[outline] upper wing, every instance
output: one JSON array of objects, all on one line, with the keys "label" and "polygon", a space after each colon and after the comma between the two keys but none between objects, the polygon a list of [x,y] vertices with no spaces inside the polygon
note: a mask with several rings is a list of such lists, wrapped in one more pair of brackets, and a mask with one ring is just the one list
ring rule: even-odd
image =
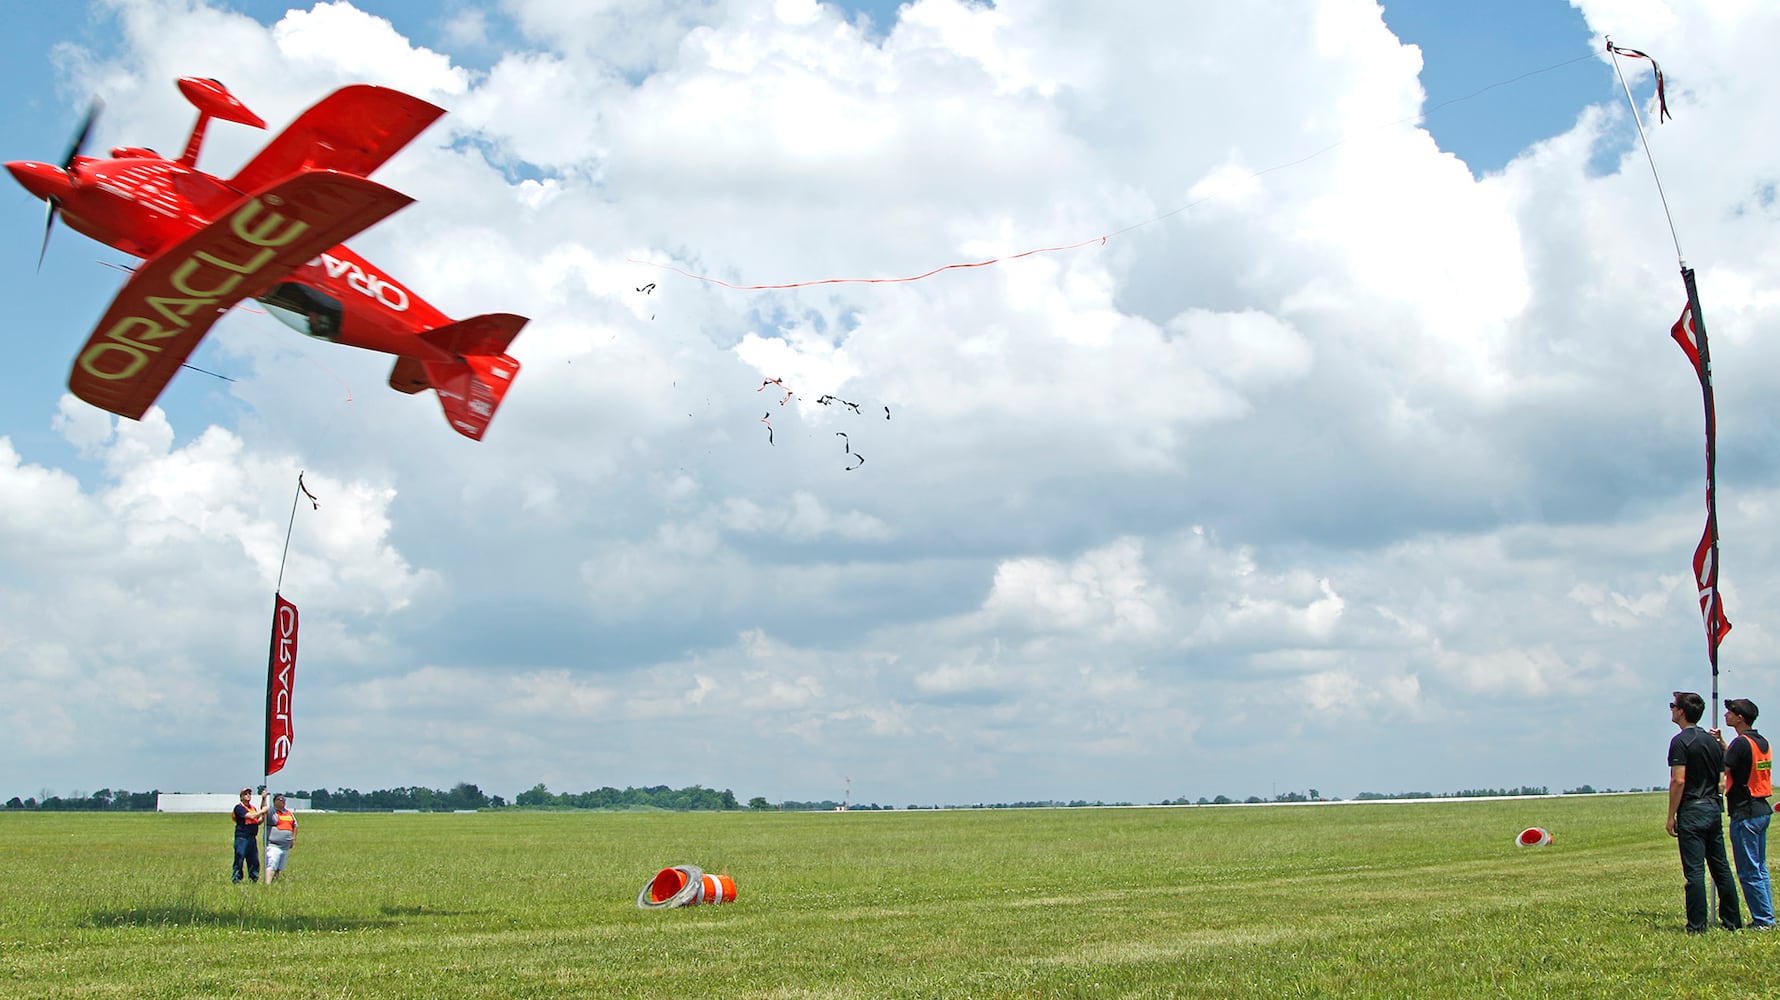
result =
[{"label": "upper wing", "polygon": [[304,169],[327,169],[366,177],[444,113],[441,108],[401,92],[377,86],[359,84],[339,89],[305,111],[232,178],[229,184],[241,191],[253,191]]},{"label": "upper wing", "polygon": [[295,268],[412,202],[410,198],[362,177],[328,171],[301,173],[238,203],[230,212],[141,265],[123,287],[77,358],[68,386],[75,395],[98,407],[132,419],[140,419],[216,319],[237,301],[261,294]]}]

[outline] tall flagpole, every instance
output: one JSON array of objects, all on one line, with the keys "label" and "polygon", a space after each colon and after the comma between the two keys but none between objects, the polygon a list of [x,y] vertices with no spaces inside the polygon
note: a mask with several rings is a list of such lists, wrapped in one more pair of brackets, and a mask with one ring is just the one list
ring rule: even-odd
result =
[{"label": "tall flagpole", "polygon": [[[262,746],[262,775],[261,794],[263,804],[269,792],[269,784],[271,772],[271,749],[273,736],[274,698],[274,689],[269,677],[267,687]],[[275,586],[274,643],[276,645],[276,630],[277,610],[281,595],[282,581],[288,556],[289,547],[294,528],[294,517],[300,498],[309,491],[304,487],[300,470],[287,525],[287,532],[282,551],[279,572]],[[262,879],[267,884],[271,883],[271,875],[265,856],[270,837],[265,837],[260,848],[262,855]],[[260,825],[265,829],[265,818]]]},{"label": "tall flagpole", "polygon": [[281,591],[282,580],[288,555],[289,546],[294,526],[294,518],[298,502],[302,495],[307,492],[302,483],[303,471],[299,472],[297,489],[293,496],[293,500],[287,525],[287,533],[282,553],[277,583],[275,587],[275,594]]},{"label": "tall flagpole", "polygon": [[1654,58],[1640,51],[1618,47],[1607,37],[1606,46],[1627,99],[1654,180],[1675,247],[1687,298],[1687,309],[1678,327],[1691,343],[1682,345],[1694,355],[1702,391],[1705,416],[1707,484],[1707,527],[1700,548],[1696,550],[1695,567],[1707,637],[1711,672],[1712,720],[1715,725],[1719,715],[1719,642],[1730,630],[1719,590],[1720,553],[1716,517],[1716,418],[1711,374],[1709,340],[1701,309],[1694,271],[1687,264],[1637,105],[1617,59],[1621,54],[1650,61],[1653,67],[1661,116],[1667,114],[1662,71]]},{"label": "tall flagpole", "polygon": [[[1702,390],[1706,443],[1706,529],[1694,557],[1694,570],[1706,633],[1711,674],[1711,729],[1719,725],[1719,643],[1732,627],[1724,614],[1719,584],[1719,542],[1716,518],[1716,421],[1707,329],[1703,319],[1694,271],[1687,264],[1637,105],[1619,65],[1618,57],[1622,55],[1649,60],[1653,67],[1660,118],[1667,115],[1663,73],[1656,60],[1644,52],[1617,47],[1607,37],[1606,46],[1630,107],[1673,240],[1688,303],[1672,334],[1694,362]],[[1707,878],[1709,921],[1718,908],[1716,878]]]}]

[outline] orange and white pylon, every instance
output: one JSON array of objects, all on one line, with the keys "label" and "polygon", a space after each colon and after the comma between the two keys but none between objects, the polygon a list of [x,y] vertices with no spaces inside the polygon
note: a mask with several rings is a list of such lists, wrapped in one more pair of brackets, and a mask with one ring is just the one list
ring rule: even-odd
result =
[{"label": "orange and white pylon", "polygon": [[693,905],[730,903],[736,899],[737,891],[733,878],[726,874],[707,874],[694,865],[680,865],[660,870],[642,889],[637,898],[637,907],[645,909],[673,908]]}]

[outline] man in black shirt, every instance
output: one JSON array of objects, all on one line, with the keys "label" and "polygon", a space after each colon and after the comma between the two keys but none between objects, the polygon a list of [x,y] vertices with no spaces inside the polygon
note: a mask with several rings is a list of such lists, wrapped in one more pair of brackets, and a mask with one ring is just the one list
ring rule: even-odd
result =
[{"label": "man in black shirt", "polygon": [[1704,933],[1710,924],[1704,874],[1708,866],[1716,889],[1721,926],[1728,930],[1740,930],[1742,922],[1736,887],[1727,858],[1722,833],[1720,785],[1724,751],[1717,739],[1697,725],[1705,710],[1704,700],[1695,692],[1675,692],[1670,704],[1672,720],[1680,730],[1669,745],[1668,757],[1671,773],[1667,826],[1668,834],[1677,838],[1686,885],[1685,892],[1688,933]]},{"label": "man in black shirt", "polygon": [[235,824],[234,849],[234,858],[232,870],[232,881],[238,883],[242,881],[244,865],[248,883],[257,882],[260,876],[260,855],[258,838],[261,823],[265,815],[265,794],[262,789],[260,807],[256,809],[251,802],[251,788],[243,788],[239,794],[239,801],[232,811]]}]

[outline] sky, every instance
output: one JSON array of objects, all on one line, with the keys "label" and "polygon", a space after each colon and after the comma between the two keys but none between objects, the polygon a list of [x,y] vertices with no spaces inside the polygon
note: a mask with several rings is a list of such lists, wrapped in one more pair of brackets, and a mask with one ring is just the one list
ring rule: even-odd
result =
[{"label": "sky", "polygon": [[[477,785],[489,793],[695,783],[753,798],[917,804],[1427,791],[1523,786],[1654,787],[1665,780],[1671,690],[1711,691],[1690,559],[1705,519],[1699,383],[1668,333],[1684,302],[1675,238],[1698,273],[1716,373],[1723,591],[1734,630],[1722,650],[1722,695],[1780,704],[1771,608],[1780,607],[1780,375],[1774,234],[1780,141],[1746,125],[1780,113],[1780,81],[1764,69],[1780,8],[1696,0],[1517,0],[1486,22],[1433,0],[1079,5],[1068,0],[831,5],[802,0],[315,2],[97,0],[63,5],[2,3],[0,159],[57,160],[93,96],[105,102],[92,145],[182,149],[194,116],[174,78],[216,77],[276,130],[337,86],[370,81],[433,101],[449,113],[375,174],[417,201],[350,245],[454,317],[513,311],[532,318],[511,349],[524,367],[481,443],[453,434],[432,397],[388,390],[389,357],[307,340],[247,308],[224,317],[191,360],[222,378],[184,371],[140,423],[110,417],[65,393],[70,360],[122,281],[126,257],[59,226],[37,271],[45,207],[18,188],[0,195],[0,288],[12,308],[0,446],[0,798],[125,788],[221,792],[258,781],[267,636],[275,587],[303,612],[288,789]],[[1661,59],[1673,121],[1656,124],[1648,64],[1623,62],[1676,223],[1673,236],[1602,35]],[[227,177],[271,135],[219,122],[198,165]],[[923,278],[751,291],[723,287],[913,276],[990,258]],[[321,503],[294,505],[298,472]]]}]

